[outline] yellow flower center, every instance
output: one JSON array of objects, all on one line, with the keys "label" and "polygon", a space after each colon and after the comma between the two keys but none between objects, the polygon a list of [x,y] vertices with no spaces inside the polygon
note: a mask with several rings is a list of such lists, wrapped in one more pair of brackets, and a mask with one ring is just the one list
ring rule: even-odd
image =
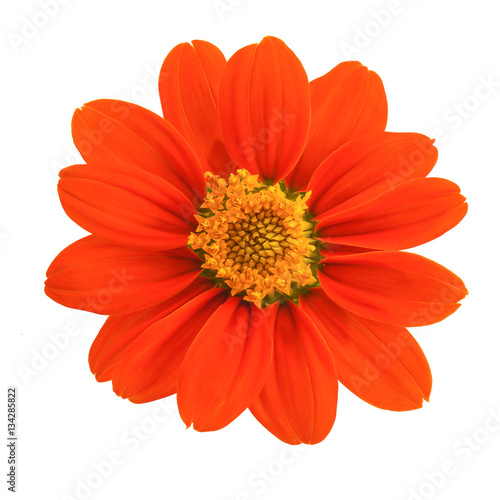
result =
[{"label": "yellow flower center", "polygon": [[279,184],[269,186],[259,181],[257,175],[252,175],[246,170],[240,169],[226,180],[210,173],[206,173],[208,193],[201,207],[201,212],[195,216],[199,224],[196,230],[189,236],[188,243],[203,259],[204,274],[214,279],[218,285],[228,287],[233,295],[237,294],[261,308],[285,297],[294,299],[304,289],[317,284],[316,271],[318,256],[316,241],[313,237],[313,223],[306,220],[307,212],[306,202],[311,192],[288,197]]}]

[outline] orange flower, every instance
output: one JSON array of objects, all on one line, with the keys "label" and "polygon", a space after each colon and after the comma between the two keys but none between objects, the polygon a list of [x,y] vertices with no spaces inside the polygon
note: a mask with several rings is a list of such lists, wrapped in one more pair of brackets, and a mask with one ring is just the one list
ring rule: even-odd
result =
[{"label": "orange flower", "polygon": [[336,415],[338,381],[369,404],[394,411],[420,408],[431,392],[431,374],[423,352],[405,327],[433,324],[453,313],[468,291],[456,275],[430,260],[402,250],[430,241],[457,225],[468,209],[458,187],[446,179],[427,178],[438,157],[432,140],[420,134],[385,132],[388,109],[381,79],[358,62],[344,62],[311,83],[295,54],[279,39],[267,36],[259,43],[242,48],[227,61],[217,47],[202,41],[178,45],[168,55],[161,71],[160,90],[164,118],[134,104],[113,100],[94,100],[75,112],[72,127],[74,140],[86,163],[62,169],[58,188],[62,206],[69,217],[92,234],[61,251],[47,271],[46,295],[65,306],[110,315],[90,349],[89,364],[98,381],[112,380],[115,393],[138,404],[177,394],[180,414],[185,423],[203,432],[224,427],[247,408],[273,434],[287,443],[318,443],[330,432]]}]

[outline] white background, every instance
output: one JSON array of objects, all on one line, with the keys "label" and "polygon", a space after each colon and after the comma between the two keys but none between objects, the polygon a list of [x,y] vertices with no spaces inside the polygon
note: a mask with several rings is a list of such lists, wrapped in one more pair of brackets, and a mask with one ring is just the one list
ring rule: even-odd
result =
[{"label": "white background", "polygon": [[[50,17],[44,16],[39,0],[3,2],[1,43],[2,63],[1,93],[1,264],[2,350],[5,384],[19,389],[19,499],[124,498],[234,500],[294,499],[391,500],[500,498],[500,422],[494,425],[491,414],[500,419],[500,383],[498,309],[498,205],[500,118],[500,54],[499,5],[495,0],[457,1],[404,0],[320,1],[220,0],[216,9],[213,0],[180,1],[56,0]],[[84,233],[63,214],[56,194],[57,170],[79,160],[71,141],[70,122],[73,110],[85,102],[102,97],[127,99],[159,112],[160,106],[154,79],[167,52],[178,43],[197,38],[214,42],[228,57],[237,49],[268,35],[279,36],[297,53],[312,80],[345,59],[358,59],[383,78],[389,102],[389,131],[417,131],[437,137],[440,157],[434,174],[457,182],[471,203],[466,219],[446,236],[415,250],[449,267],[464,279],[471,293],[457,313],[440,324],[412,330],[428,357],[435,378],[431,401],[420,410],[397,414],[371,407],[341,388],[336,426],[323,444],[291,448],[275,439],[247,412],[222,431],[204,434],[185,429],[172,400],[166,400],[167,411],[156,403],[136,406],[115,396],[109,383],[97,384],[87,366],[87,352],[104,319],[61,307],[43,295],[44,270],[59,251]],[[114,469],[96,467],[114,457]],[[496,82],[489,91],[480,82],[486,80]],[[25,28],[33,20],[43,27]],[[63,347],[53,347],[56,336]],[[138,427],[141,437],[132,437]]]}]

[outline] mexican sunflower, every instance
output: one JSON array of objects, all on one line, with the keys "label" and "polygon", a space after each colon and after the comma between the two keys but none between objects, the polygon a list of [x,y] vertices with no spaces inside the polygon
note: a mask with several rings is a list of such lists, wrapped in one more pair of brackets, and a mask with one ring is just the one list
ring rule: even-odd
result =
[{"label": "mexican sunflower", "polygon": [[115,394],[139,404],[176,394],[179,411],[185,424],[203,432],[225,427],[247,408],[273,434],[286,443],[318,443],[330,432],[336,416],[338,382],[375,407],[399,411],[415,409],[430,397],[431,375],[425,356],[407,328],[435,323],[453,313],[468,291],[454,273],[429,259],[402,250],[428,242],[454,227],[468,210],[458,186],[448,180],[428,177],[438,157],[432,140],[422,134],[386,132],[387,102],[381,78],[358,62],[343,62],[322,77],[309,81],[301,62],[279,38],[267,37],[236,52],[227,62],[219,49],[204,41],[180,44],[169,53],[161,70],[159,86],[163,117],[137,105],[116,100],[95,100],[76,110],[72,123],[73,139],[85,162],[61,170],[58,190],[63,209],[72,220],[92,234],[66,247],[48,267],[46,295],[68,307],[109,315],[90,349],[89,364],[98,381],[112,381]]}]

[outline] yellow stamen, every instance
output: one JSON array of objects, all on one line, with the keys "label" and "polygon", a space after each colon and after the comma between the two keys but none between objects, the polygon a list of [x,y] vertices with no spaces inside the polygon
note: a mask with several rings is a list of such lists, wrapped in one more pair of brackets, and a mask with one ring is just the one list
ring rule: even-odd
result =
[{"label": "yellow stamen", "polygon": [[270,296],[290,295],[292,286],[297,288],[313,285],[317,281],[311,270],[311,258],[316,248],[311,237],[311,223],[304,219],[309,193],[297,196],[294,200],[288,199],[279,185],[267,186],[259,181],[257,175],[251,175],[248,171],[241,169],[226,180],[208,172],[204,174],[210,191],[201,207],[205,211],[195,216],[199,224],[195,232],[189,236],[188,243],[193,250],[199,250],[204,259],[202,267],[209,270],[230,289],[232,295],[241,294],[245,300],[253,303],[260,307],[263,300]]}]

